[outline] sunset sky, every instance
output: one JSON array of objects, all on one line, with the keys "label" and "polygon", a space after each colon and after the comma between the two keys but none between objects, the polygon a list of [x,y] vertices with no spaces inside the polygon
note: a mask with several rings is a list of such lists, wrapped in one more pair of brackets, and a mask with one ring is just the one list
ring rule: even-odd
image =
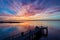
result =
[{"label": "sunset sky", "polygon": [[[57,34],[59,39],[60,39],[59,37],[60,35],[59,34],[60,34],[60,21],[57,22],[57,21],[31,21],[31,20],[60,20],[60,0],[0,0],[0,40],[6,37],[11,36],[19,33],[20,34],[20,32],[24,32],[25,30],[26,32],[29,31],[30,29],[33,29],[34,27],[38,26],[40,27],[42,26],[45,27],[45,26],[48,26],[48,31],[50,32],[48,33],[49,35],[48,35],[50,37],[51,36],[51,38],[50,39],[53,39],[53,38],[55,39],[57,36],[56,35]],[[16,22],[22,22],[22,23],[3,23],[3,22],[10,22],[10,21],[15,22],[16,21]],[[49,33],[51,33],[52,35],[49,34]],[[24,21],[21,21],[21,20],[24,20]],[[27,20],[30,20],[29,22]],[[59,29],[59,30],[56,30]],[[2,22],[2,21],[4,21]],[[54,36],[54,37],[53,36]],[[47,37],[48,38],[48,37]],[[53,38],[52,37],[53,37]],[[55,37],[55,38],[54,37]],[[46,38],[45,39],[46,39]]]},{"label": "sunset sky", "polygon": [[41,19],[60,19],[60,0],[0,0],[0,20],[35,20],[38,19],[36,20]]}]

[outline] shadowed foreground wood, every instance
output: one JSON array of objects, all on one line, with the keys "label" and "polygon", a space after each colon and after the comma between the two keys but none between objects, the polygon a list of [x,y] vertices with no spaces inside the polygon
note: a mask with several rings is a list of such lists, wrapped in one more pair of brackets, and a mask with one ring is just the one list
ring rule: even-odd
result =
[{"label": "shadowed foreground wood", "polygon": [[[41,26],[41,27],[40,29],[37,25],[35,29],[31,31],[31,30],[28,32],[24,34],[24,32],[23,32],[20,34],[15,35],[4,39],[2,40],[38,40],[43,37],[47,37],[48,35],[48,28],[46,27]],[[44,31],[45,30],[47,31]]]}]

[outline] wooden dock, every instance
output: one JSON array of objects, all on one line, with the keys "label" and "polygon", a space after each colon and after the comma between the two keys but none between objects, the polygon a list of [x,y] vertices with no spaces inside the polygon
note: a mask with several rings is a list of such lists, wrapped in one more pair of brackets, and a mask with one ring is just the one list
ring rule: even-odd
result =
[{"label": "wooden dock", "polygon": [[36,26],[36,28],[31,31],[30,29],[30,31],[26,33],[22,32],[21,34],[17,34],[17,35],[6,38],[3,40],[38,40],[43,37],[47,37],[48,35],[48,28],[47,27],[39,26],[41,27]]}]

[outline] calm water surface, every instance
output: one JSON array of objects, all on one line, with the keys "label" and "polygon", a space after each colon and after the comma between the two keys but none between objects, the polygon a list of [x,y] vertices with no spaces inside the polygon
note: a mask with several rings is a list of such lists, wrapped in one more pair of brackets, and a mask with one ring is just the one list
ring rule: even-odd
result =
[{"label": "calm water surface", "polygon": [[41,26],[41,25],[46,27],[47,25],[48,27],[48,37],[46,38],[42,38],[42,40],[60,40],[60,21],[23,21],[23,23],[0,23],[0,39],[2,39],[9,36],[15,35],[23,31],[24,32],[26,32],[28,30],[34,29],[35,26]]}]

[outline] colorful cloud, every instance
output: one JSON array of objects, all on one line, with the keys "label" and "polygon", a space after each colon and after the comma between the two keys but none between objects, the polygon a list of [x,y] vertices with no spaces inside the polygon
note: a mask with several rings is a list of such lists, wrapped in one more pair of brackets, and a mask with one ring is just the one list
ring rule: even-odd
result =
[{"label": "colorful cloud", "polygon": [[[39,18],[42,17],[42,18],[46,17],[50,17],[51,15],[51,17],[55,15],[60,15],[60,0],[52,0],[54,1],[50,0],[0,0],[0,16],[11,16],[24,17],[28,17],[32,16],[33,17],[34,16],[37,18],[39,16]],[[38,16],[36,16],[34,15],[38,15]],[[58,12],[59,12],[59,13],[58,14]]]}]

